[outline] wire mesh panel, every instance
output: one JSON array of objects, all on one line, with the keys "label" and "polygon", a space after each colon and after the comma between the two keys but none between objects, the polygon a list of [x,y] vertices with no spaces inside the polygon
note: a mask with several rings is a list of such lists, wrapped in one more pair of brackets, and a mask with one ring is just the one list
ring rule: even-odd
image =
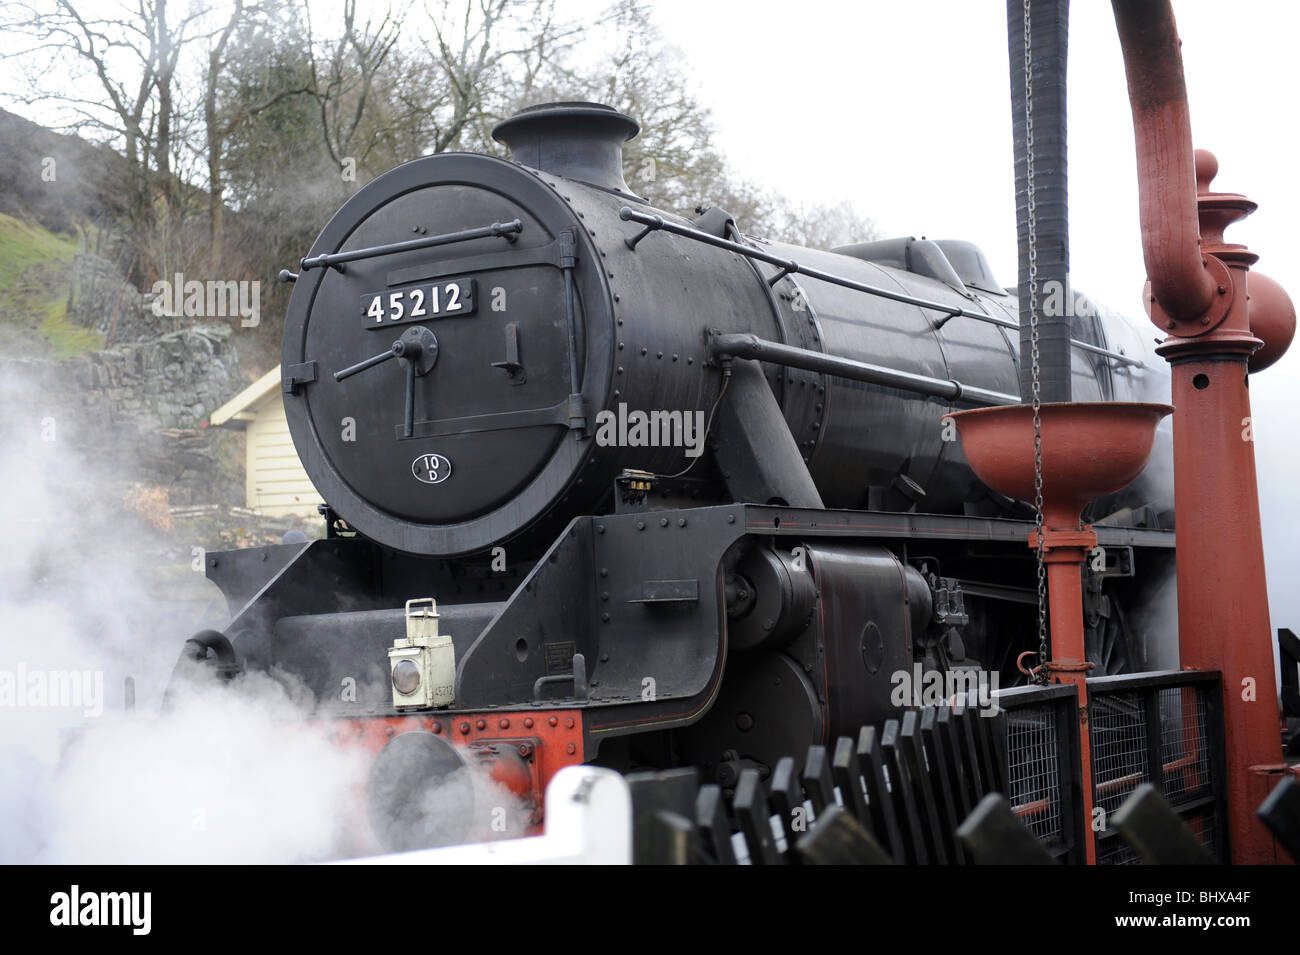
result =
[{"label": "wire mesh panel", "polygon": [[1221,861],[1228,859],[1223,827],[1225,800],[1221,685],[1218,673],[1183,671],[1162,672],[1098,678],[1088,680],[1090,739],[1093,774],[1094,806],[1102,809],[1095,834],[1098,864],[1137,864],[1140,860],[1105,822],[1139,784],[1150,781],[1191,829],[1206,850]]},{"label": "wire mesh panel", "polygon": [[1047,706],[1025,708],[1007,717],[1008,784],[1010,801],[1026,827],[1043,842],[1052,842],[1060,839],[1059,765],[1054,715]]},{"label": "wire mesh panel", "polygon": [[1050,687],[1021,687],[998,692],[997,700],[1002,712],[1004,751],[1008,798],[1018,818],[1054,856],[1068,862],[1081,862],[1082,821],[1078,811],[1080,770],[1076,724],[1077,698],[1074,687],[1059,685]]},{"label": "wire mesh panel", "polygon": [[1159,706],[1161,725],[1161,759],[1163,774],[1163,795],[1173,805],[1207,788],[1209,776],[1209,750],[1206,733],[1206,699],[1195,687],[1168,687],[1159,690]]},{"label": "wire mesh panel", "polygon": [[1138,785],[1148,781],[1145,709],[1140,694],[1133,692],[1091,697],[1089,709],[1090,736],[1094,797],[1094,807],[1100,807],[1107,815],[1117,810]]}]

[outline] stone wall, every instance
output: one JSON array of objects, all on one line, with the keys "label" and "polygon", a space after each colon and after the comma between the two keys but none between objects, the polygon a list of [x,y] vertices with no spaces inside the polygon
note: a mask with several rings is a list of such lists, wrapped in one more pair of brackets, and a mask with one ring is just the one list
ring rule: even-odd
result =
[{"label": "stone wall", "polygon": [[22,446],[24,437],[73,448],[86,466],[110,482],[165,488],[172,506],[204,503],[243,504],[244,497],[242,434],[205,427],[208,416],[247,385],[240,373],[229,325],[201,325],[155,338],[57,361],[0,358],[0,397],[7,409],[0,430],[19,429],[12,437]]},{"label": "stone wall", "polygon": [[70,313],[74,321],[100,333],[108,347],[124,343],[146,341],[174,329],[163,326],[139,291],[122,277],[121,271],[111,261],[91,253],[79,253],[74,259],[71,269],[75,293]]},{"label": "stone wall", "polygon": [[[156,315],[154,307],[157,296],[151,291],[142,293],[124,279],[118,266],[104,257],[91,253],[81,252],[74,257],[70,272],[75,292],[71,299],[70,314],[75,322],[102,335],[106,349],[128,344],[146,343],[172,332],[188,329],[193,325],[194,318],[169,314],[165,306]],[[219,326],[209,326],[214,332]]]}]

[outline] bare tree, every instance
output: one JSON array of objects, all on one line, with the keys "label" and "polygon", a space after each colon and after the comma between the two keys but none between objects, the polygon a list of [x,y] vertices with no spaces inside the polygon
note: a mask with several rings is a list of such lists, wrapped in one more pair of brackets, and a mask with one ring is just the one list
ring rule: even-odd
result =
[{"label": "bare tree", "polygon": [[[136,242],[159,226],[168,234],[182,215],[186,192],[177,179],[174,158],[185,148],[176,99],[178,67],[183,50],[193,36],[195,26],[207,12],[205,7],[188,8],[173,16],[167,0],[124,0],[113,6],[81,0],[55,0],[51,6],[12,1],[0,8],[0,25],[8,36],[23,38],[17,47],[0,55],[18,58],[31,80],[29,93],[13,97],[21,102],[51,108],[64,119],[62,126],[121,146],[129,170],[125,190],[132,234]],[[160,223],[153,198],[162,196],[166,220]],[[72,71],[66,67],[72,53]]]},{"label": "bare tree", "polygon": [[221,164],[225,140],[231,130],[228,122],[223,122],[218,113],[218,86],[225,67],[225,55],[231,39],[247,12],[242,0],[235,0],[234,7],[227,21],[211,41],[208,51],[204,90],[204,125],[206,137],[208,180],[208,208],[209,234],[214,256],[219,257],[224,217],[224,206]]},{"label": "bare tree", "polygon": [[785,201],[780,203],[771,237],[794,244],[812,248],[829,249],[849,244],[874,240],[882,236],[873,220],[861,214],[849,200],[843,200],[837,203],[807,205]]},{"label": "bare tree", "polygon": [[[357,20],[357,0],[345,0],[339,36],[333,38],[322,61],[313,56],[311,93],[319,105],[320,133],[326,150],[340,172],[359,161],[352,148],[368,107],[375,80],[401,35],[404,10],[396,12],[387,4],[378,20],[368,17],[363,23]],[[304,5],[309,40],[313,38],[309,6]]]},{"label": "bare tree", "polygon": [[[130,171],[128,210],[135,226],[143,228],[152,217],[147,158],[152,153],[151,134],[146,123],[156,86],[158,65],[157,32],[152,5],[142,1],[133,11],[122,7],[125,18],[119,19],[82,12],[87,5],[69,0],[57,0],[51,9],[24,3],[8,3],[2,8],[4,34],[22,39],[15,48],[2,53],[7,58],[18,58],[26,71],[31,92],[12,97],[28,105],[55,105],[67,119],[62,128],[81,131],[92,130],[102,138],[120,140]],[[75,77],[89,75],[102,93],[97,99],[79,94],[74,86],[55,91],[48,80],[56,63],[66,60],[71,52]]]},{"label": "bare tree", "polygon": [[244,0],[236,0],[224,25],[211,36],[207,57],[204,87],[204,123],[208,189],[208,213],[209,235],[214,259],[220,260],[223,240],[225,189],[223,181],[223,163],[229,139],[244,123],[273,108],[287,98],[311,94],[315,88],[308,82],[280,84],[278,89],[265,89],[255,98],[229,96],[221,103],[220,89],[222,80],[230,68],[227,55],[236,32],[260,8],[244,6]]}]

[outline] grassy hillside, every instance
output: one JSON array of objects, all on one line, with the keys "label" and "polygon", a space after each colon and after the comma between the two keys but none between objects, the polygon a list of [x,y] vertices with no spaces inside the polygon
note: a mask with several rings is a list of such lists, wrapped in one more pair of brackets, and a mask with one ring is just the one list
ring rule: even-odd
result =
[{"label": "grassy hillside", "polygon": [[71,277],[71,263],[77,251],[77,239],[58,234],[0,213],[0,355],[28,357],[66,357],[102,347],[102,336],[71,321],[67,313]]}]

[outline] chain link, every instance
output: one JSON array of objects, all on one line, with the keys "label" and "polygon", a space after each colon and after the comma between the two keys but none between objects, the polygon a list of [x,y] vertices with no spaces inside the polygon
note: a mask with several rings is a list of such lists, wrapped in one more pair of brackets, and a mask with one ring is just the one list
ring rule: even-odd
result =
[{"label": "chain link", "polygon": [[1043,535],[1044,531],[1039,330],[1033,112],[1032,107],[1032,88],[1031,0],[1024,0],[1023,11],[1025,103],[1025,123],[1027,220],[1032,403],[1034,432],[1035,520],[1037,590],[1037,617],[1039,642],[1037,682],[1045,685],[1050,681],[1046,665],[1049,658],[1047,619],[1047,593]]}]

